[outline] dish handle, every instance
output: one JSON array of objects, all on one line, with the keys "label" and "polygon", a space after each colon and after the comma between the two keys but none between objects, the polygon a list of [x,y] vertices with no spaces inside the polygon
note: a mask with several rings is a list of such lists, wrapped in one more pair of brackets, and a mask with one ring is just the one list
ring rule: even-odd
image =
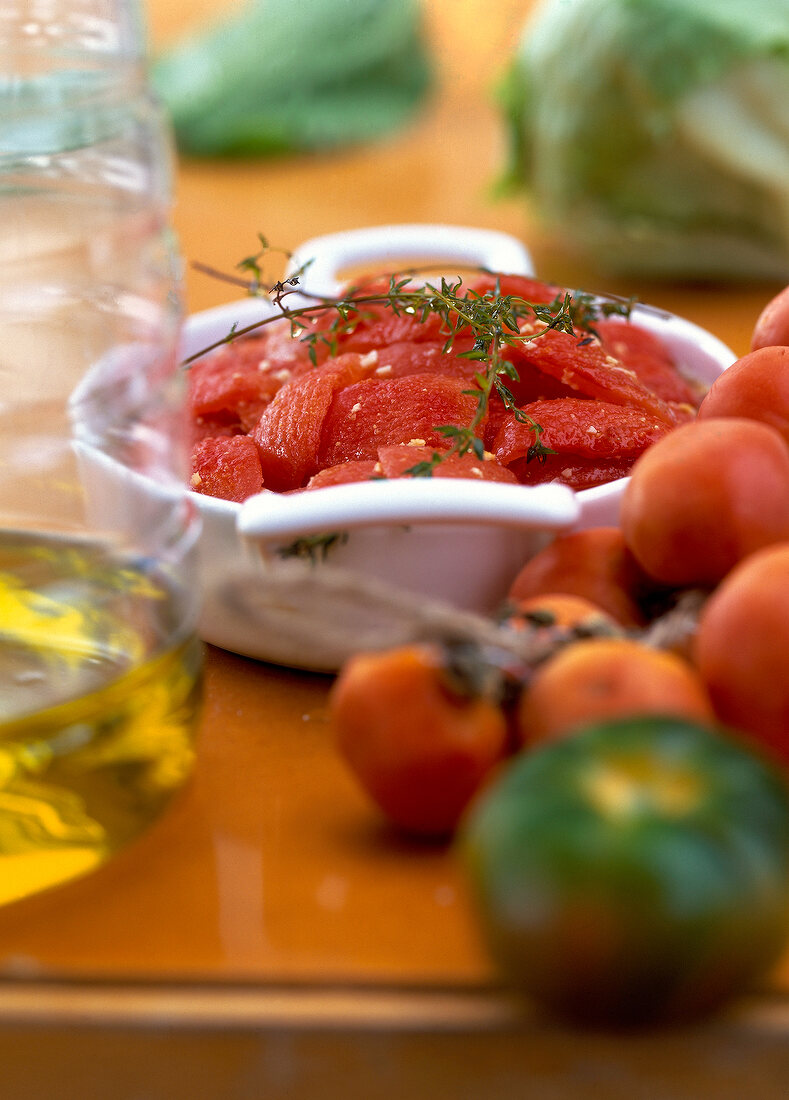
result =
[{"label": "dish handle", "polygon": [[288,266],[289,276],[308,264],[305,276],[305,294],[332,297],[341,291],[344,281],[340,276],[344,269],[367,264],[386,264],[392,261],[412,262],[455,262],[510,274],[534,275],[534,266],[528,249],[515,237],[497,231],[440,224],[399,224],[365,228],[320,236],[306,241],[292,254]]},{"label": "dish handle", "polygon": [[557,484],[525,486],[492,482],[477,482],[466,479],[425,479],[386,480],[386,489],[382,492],[380,482],[372,481],[326,487],[319,490],[289,494],[279,494],[265,491],[250,498],[242,504],[237,519],[237,532],[245,540],[290,540],[302,536],[374,526],[409,526],[427,524],[468,524],[556,532],[571,528],[579,519],[580,510],[575,493],[567,487]]}]

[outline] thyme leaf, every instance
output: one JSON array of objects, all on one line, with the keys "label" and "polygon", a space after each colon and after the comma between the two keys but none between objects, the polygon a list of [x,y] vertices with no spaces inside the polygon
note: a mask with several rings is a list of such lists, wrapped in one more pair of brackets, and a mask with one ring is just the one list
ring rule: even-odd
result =
[{"label": "thyme leaf", "polygon": [[308,561],[314,564],[325,561],[332,549],[345,544],[349,537],[347,532],[331,532],[329,533],[299,537],[291,543],[281,547],[277,551],[278,556],[284,559],[296,558]]}]

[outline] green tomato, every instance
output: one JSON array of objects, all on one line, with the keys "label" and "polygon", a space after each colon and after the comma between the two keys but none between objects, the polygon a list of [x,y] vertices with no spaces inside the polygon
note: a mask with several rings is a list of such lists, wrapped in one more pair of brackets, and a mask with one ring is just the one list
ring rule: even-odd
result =
[{"label": "green tomato", "polygon": [[696,1017],[745,989],[778,958],[786,939],[789,914],[789,790],[782,776],[727,736],[682,720],[647,717],[601,724],[575,736],[518,757],[474,803],[458,839],[486,938],[507,979],[562,1016],[587,1023],[630,1026]]}]

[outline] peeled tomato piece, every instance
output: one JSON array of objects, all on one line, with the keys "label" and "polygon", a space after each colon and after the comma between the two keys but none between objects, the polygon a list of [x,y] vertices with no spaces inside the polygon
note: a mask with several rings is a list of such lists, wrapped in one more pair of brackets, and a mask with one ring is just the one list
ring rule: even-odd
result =
[{"label": "peeled tomato piece", "polygon": [[701,396],[680,373],[669,349],[656,335],[632,322],[624,321],[603,320],[595,322],[595,328],[600,337],[603,348],[635,372],[640,382],[665,401],[697,407]]},{"label": "peeled tomato piece", "polygon": [[263,489],[262,471],[256,445],[250,437],[243,435],[231,436],[208,438],[196,443],[192,455],[192,474],[190,482],[192,489],[202,494],[240,503]]},{"label": "peeled tomato piece", "polygon": [[290,336],[290,325],[278,321],[267,327],[263,332],[238,338],[195,361],[188,369],[188,404],[193,419],[231,415],[241,422],[248,421],[251,426],[278,390],[295,376],[309,368],[308,348]]},{"label": "peeled tomato piece", "polygon": [[368,353],[377,356],[377,362],[372,376],[383,379],[403,377],[414,374],[441,374],[462,378],[470,385],[482,366],[479,362],[463,357],[461,353],[472,348],[471,339],[457,339],[450,350],[444,350],[444,340],[404,341]]},{"label": "peeled tomato piece", "polygon": [[629,475],[635,459],[611,459],[586,457],[569,454],[553,454],[541,459],[535,458],[528,462],[526,458],[517,460],[509,467],[522,485],[533,485],[551,482],[556,482],[578,491],[604,485]]},{"label": "peeled tomato piece", "polygon": [[310,490],[345,484],[371,480],[381,476],[379,462],[372,460],[356,460],[342,463],[324,468],[312,476],[305,487],[306,490]]},{"label": "peeled tomato piece", "polygon": [[535,402],[522,407],[520,411],[542,428],[540,435],[527,423],[518,420],[513,411],[503,417],[491,449],[501,463],[507,465],[520,458],[524,458],[538,439],[546,447],[559,453],[591,458],[632,459],[671,430],[670,425],[639,410],[602,401],[562,398],[554,400]]},{"label": "peeled tomato piece", "polygon": [[582,344],[577,337],[551,329],[523,344],[519,352],[526,361],[541,371],[577,391],[583,396],[638,409],[671,425],[686,420],[692,414],[683,406],[663,400],[643,384],[634,372],[609,353],[593,338],[589,344]]},{"label": "peeled tomato piece", "polygon": [[[432,476],[436,477],[459,478],[492,481],[517,484],[517,476],[500,464],[493,455],[488,453],[481,459],[471,452],[461,455],[456,453],[447,455],[435,467]],[[388,478],[397,478],[405,475],[407,470],[419,463],[430,460],[433,454],[433,449],[426,446],[400,445],[379,448],[379,463],[382,475]]]},{"label": "peeled tomato piece", "polygon": [[378,459],[378,447],[415,441],[432,447],[447,448],[447,440],[436,430],[436,426],[449,425],[469,426],[477,409],[477,400],[473,395],[462,392],[469,388],[466,381],[440,375],[419,374],[393,379],[372,378],[349,386],[334,395],[329,411],[325,417],[319,453],[319,465],[323,467],[354,459]]},{"label": "peeled tomato piece", "polygon": [[375,363],[353,352],[331,360],[299,377],[281,389],[264,411],[251,434],[258,448],[265,486],[275,491],[286,491],[302,487],[321,467],[335,463],[319,461],[318,453],[324,421],[336,393],[368,376]]}]

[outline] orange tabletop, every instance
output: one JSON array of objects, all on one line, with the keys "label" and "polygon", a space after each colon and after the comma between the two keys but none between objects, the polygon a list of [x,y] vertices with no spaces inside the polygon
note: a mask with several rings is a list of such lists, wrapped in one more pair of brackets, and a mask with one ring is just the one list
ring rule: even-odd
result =
[{"label": "orange tabletop", "polygon": [[[789,963],[723,1018],[680,1033],[618,1037],[568,1034],[505,993],[477,935],[452,848],[407,842],[384,826],[331,750],[327,712],[328,677],[280,669],[211,648],[206,655],[205,701],[194,777],[160,822],[107,866],[89,877],[0,909],[0,1095],[10,1097],[216,1098],[445,1096],[626,1097],[785,1097],[789,1070]],[[320,233],[385,223],[438,222],[503,230],[522,238],[533,250],[539,274],[564,284],[637,296],[698,322],[743,354],[758,311],[779,286],[686,286],[607,281],[543,242],[523,200],[493,200],[491,187],[502,163],[504,140],[493,103],[491,86],[531,4],[524,0],[428,0],[427,28],[439,68],[436,91],[410,125],[375,145],[315,157],[205,162],[183,160],[178,166],[176,224],[185,258],[227,271],[256,248],[258,231],[286,249]],[[183,29],[238,6],[227,0],[149,0],[153,41],[158,46]],[[232,299],[233,289],[191,267],[187,271],[188,306],[195,311]]]}]

